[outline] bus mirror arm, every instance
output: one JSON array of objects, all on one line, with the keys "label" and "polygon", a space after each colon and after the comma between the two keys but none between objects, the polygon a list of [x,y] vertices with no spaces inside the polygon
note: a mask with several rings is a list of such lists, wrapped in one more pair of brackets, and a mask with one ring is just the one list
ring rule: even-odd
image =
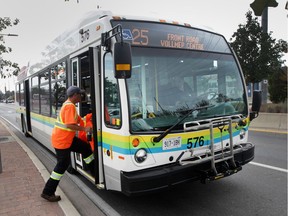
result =
[{"label": "bus mirror arm", "polygon": [[[122,27],[120,24],[118,24],[110,30],[101,34],[101,44],[104,48],[106,51],[110,52],[112,51],[111,46],[111,38],[119,36],[121,41],[114,44],[114,65],[115,69],[114,71],[114,75],[116,79],[126,79],[131,77],[132,60],[131,51],[131,46],[128,42],[123,42],[123,38]],[[119,41],[119,37],[118,40]]]},{"label": "bus mirror arm", "polygon": [[123,42],[122,26],[119,24],[117,25],[110,30],[101,34],[101,45],[104,46],[107,51],[111,51],[111,40],[112,38],[118,36],[116,35],[120,35],[120,39],[122,44]]},{"label": "bus mirror arm", "polygon": [[252,120],[258,117],[259,113],[253,112],[251,112],[249,117],[250,119],[251,122]]}]

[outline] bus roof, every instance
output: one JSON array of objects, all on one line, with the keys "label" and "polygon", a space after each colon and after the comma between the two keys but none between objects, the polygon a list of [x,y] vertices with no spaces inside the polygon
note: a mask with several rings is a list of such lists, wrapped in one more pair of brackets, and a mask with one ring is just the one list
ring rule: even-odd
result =
[{"label": "bus roof", "polygon": [[[194,25],[192,26],[190,24],[184,23],[179,22],[168,19],[162,19],[150,17],[145,17],[125,15],[115,15],[110,11],[97,10],[93,10],[85,14],[79,21],[80,22],[75,23],[69,28],[53,40],[50,44],[46,46],[45,50],[39,55],[38,59],[33,60],[30,64],[31,65],[28,69],[27,76],[31,75],[43,69],[54,62],[58,61],[66,56],[75,52],[88,45],[88,44],[92,44],[97,41],[101,42],[101,33],[110,30],[110,25],[105,25],[112,19],[118,19],[146,21],[168,23],[192,27],[197,28],[208,31],[213,31],[207,28]],[[89,27],[90,25],[94,25],[98,22],[99,28],[98,30],[93,29],[93,32],[89,32],[89,35],[96,39],[85,41],[80,41],[85,39],[80,36],[85,37],[85,33],[84,29]],[[105,20],[103,23],[99,22],[101,19]],[[23,73],[21,79],[24,79]]]}]

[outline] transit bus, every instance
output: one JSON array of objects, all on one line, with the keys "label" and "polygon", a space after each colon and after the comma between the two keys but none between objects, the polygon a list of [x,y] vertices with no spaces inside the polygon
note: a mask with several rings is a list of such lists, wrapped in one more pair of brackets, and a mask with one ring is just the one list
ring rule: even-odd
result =
[{"label": "transit bus", "polygon": [[80,154],[71,153],[71,170],[80,173],[92,182],[97,188],[122,192],[126,195],[139,195],[162,190],[187,182],[194,181],[206,182],[223,178],[239,172],[243,166],[254,159],[254,145],[247,141],[250,122],[258,115],[261,102],[261,92],[254,92],[252,108],[250,111],[244,78],[238,61],[230,46],[222,35],[184,23],[140,17],[117,16],[108,11],[99,11],[92,12],[58,37],[42,52],[41,60],[28,66],[21,74],[16,86],[16,98],[19,105],[17,119],[25,135],[33,137],[52,151],[50,136],[58,113],[66,98],[66,89],[72,85],[78,86],[86,92],[77,108],[81,117],[91,112],[93,116],[93,131],[95,166],[96,175],[91,175],[85,166]]}]

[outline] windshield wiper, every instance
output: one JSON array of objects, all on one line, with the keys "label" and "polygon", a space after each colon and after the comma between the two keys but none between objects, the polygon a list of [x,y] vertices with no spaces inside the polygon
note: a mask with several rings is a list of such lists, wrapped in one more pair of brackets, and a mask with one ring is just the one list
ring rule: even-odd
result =
[{"label": "windshield wiper", "polygon": [[194,108],[189,110],[189,112],[185,115],[177,122],[158,136],[153,138],[153,142],[160,142],[165,136],[169,134],[171,130],[172,130],[188,117],[190,114],[197,110],[199,110],[209,108],[215,106],[213,105],[206,105],[208,106],[203,106]]}]

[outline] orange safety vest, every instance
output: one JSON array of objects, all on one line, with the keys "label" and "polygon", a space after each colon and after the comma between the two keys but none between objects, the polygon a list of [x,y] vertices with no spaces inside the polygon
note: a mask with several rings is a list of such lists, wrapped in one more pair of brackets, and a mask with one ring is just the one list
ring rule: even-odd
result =
[{"label": "orange safety vest", "polygon": [[68,100],[63,103],[53,129],[51,138],[52,144],[53,147],[57,149],[66,149],[70,147],[72,143],[74,137],[77,131],[67,128],[66,124],[79,124],[81,118],[78,114],[75,105],[70,101]]},{"label": "orange safety vest", "polygon": [[[80,123],[80,126],[86,127],[90,127],[93,128],[92,119],[92,113],[90,113],[88,114],[84,117]],[[84,141],[87,142],[88,142],[87,139],[87,133],[84,131],[79,131],[78,135],[78,139],[79,138]],[[93,140],[89,141],[89,143],[91,147],[92,151],[94,151],[94,140],[92,135],[92,139]]]}]

